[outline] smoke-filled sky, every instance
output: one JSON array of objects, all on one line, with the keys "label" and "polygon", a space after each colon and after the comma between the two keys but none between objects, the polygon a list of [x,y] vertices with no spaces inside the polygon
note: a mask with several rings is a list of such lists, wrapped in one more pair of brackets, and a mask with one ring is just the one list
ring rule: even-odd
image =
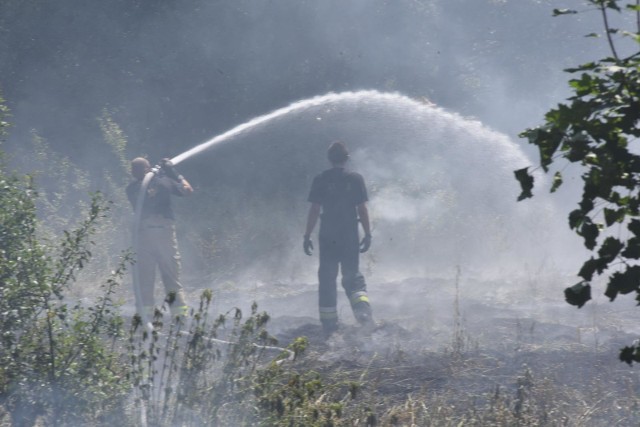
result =
[{"label": "smoke-filled sky", "polygon": [[396,91],[412,97],[426,97],[442,107],[482,120],[486,124],[513,137],[525,127],[538,124],[544,111],[567,94],[563,68],[606,54],[605,40],[584,39],[583,35],[601,29],[594,11],[575,16],[551,18],[553,7],[580,7],[579,2],[528,0],[485,0],[481,1],[441,0],[212,1],[198,0],[166,1],[124,0],[93,2],[78,0],[3,0],[0,9],[3,48],[0,54],[0,84],[14,113],[14,138],[21,138],[26,129],[34,128],[57,147],[70,147],[89,155],[96,115],[104,108],[112,109],[134,148],[155,154],[154,147],[169,147],[172,155],[254,116],[304,98],[334,91],[369,89]]},{"label": "smoke-filled sky", "polygon": [[[312,0],[121,0],[99,1],[73,0],[1,0],[0,5],[0,86],[14,117],[7,150],[24,145],[33,130],[57,150],[88,169],[102,165],[105,149],[97,119],[106,109],[128,137],[128,156],[172,157],[243,122],[296,101],[331,92],[370,90],[393,92],[434,105],[463,117],[477,118],[485,127],[478,139],[482,145],[492,137],[489,128],[507,135],[535,162],[535,152],[516,136],[524,128],[541,124],[544,112],[569,95],[563,69],[607,55],[606,40],[583,37],[589,33],[601,31],[600,17],[576,0]],[[246,201],[253,195],[276,200],[271,192],[285,193],[302,204],[291,209],[297,219],[303,209],[307,184],[325,163],[304,161],[311,143],[328,144],[323,138],[375,138],[373,131],[347,125],[352,110],[345,108],[342,128],[337,125],[305,134],[308,117],[284,123],[282,127],[238,143],[236,153],[183,165],[202,195],[209,191],[232,206],[239,201],[222,197],[220,187],[245,194],[243,202],[259,210],[271,210],[266,202]],[[491,186],[479,176],[456,170],[456,157],[466,151],[462,148],[440,164],[453,174],[444,187],[460,184],[448,198],[485,192],[488,200],[497,200],[501,193],[508,193],[496,206],[511,203],[518,184],[506,173],[502,187]],[[377,213],[385,212],[389,219],[415,216],[419,209],[389,192],[389,182],[382,182],[371,194],[380,196]],[[524,167],[527,160],[515,151],[504,155],[479,148],[489,170]],[[384,155],[385,140],[369,151],[362,141],[346,141],[363,152],[359,165],[372,175],[384,169],[370,160]],[[290,187],[268,183],[264,177],[237,178],[253,170],[280,172],[288,167]],[[300,144],[280,145],[278,153],[258,150],[255,144],[275,144],[291,138],[301,139]],[[407,139],[407,147],[419,146],[421,130],[387,135]],[[552,17],[552,9],[567,7],[582,10],[578,15]],[[389,126],[375,122],[384,129],[404,129],[395,107]],[[412,155],[395,152],[392,163]],[[498,163],[504,158],[525,160],[508,164]],[[233,186],[233,182],[252,183],[251,188]],[[466,140],[476,140],[464,132],[455,133]],[[301,226],[298,218],[293,236],[299,236]],[[256,168],[257,164],[270,162],[271,167]],[[314,166],[299,171],[301,164]]]}]

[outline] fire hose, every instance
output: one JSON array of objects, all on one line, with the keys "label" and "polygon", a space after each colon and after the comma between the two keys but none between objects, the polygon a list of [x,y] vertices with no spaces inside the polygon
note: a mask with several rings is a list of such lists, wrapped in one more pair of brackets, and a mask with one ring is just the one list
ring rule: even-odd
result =
[{"label": "fire hose", "polygon": [[[144,177],[137,198],[134,211],[133,236],[133,249],[138,254],[140,241],[139,234],[142,210],[147,191],[147,187],[156,174],[158,174],[161,168],[159,165],[155,165]],[[136,302],[136,309],[138,314],[141,318],[143,324],[149,331],[153,330],[153,324],[149,318],[149,314],[145,312],[142,302],[140,284],[140,276],[138,264],[134,262],[133,269],[133,285]],[[290,350],[285,348],[253,344],[258,348],[267,350],[284,351],[288,352],[290,357],[284,360],[292,360],[294,353]],[[213,338],[205,338],[211,342],[229,345],[237,345],[237,343]]]},{"label": "fire hose", "polygon": [[[155,175],[159,173],[161,167],[157,165],[144,175],[136,201],[134,212],[132,245],[135,253],[139,253],[140,240],[139,235],[142,212],[142,208],[144,204],[148,186]],[[144,310],[142,303],[140,284],[140,274],[138,265],[134,262],[132,271],[133,281],[133,285],[136,303],[136,310],[141,319],[142,323],[148,332],[154,331],[154,327],[148,313]],[[262,345],[252,343],[253,347],[263,350],[279,351],[280,353],[287,352],[289,357],[274,362],[277,364],[294,360],[295,354],[292,350],[281,347]],[[202,337],[208,342],[226,345],[237,345],[240,343],[208,337]],[[143,410],[141,416],[141,422],[143,426],[147,426],[145,411]],[[190,332],[180,332],[180,336],[187,336],[192,335]]]}]

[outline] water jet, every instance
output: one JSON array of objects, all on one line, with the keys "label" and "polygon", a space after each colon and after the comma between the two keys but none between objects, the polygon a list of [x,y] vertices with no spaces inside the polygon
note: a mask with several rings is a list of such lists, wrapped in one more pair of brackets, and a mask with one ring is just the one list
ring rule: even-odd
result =
[{"label": "water jet", "polygon": [[[506,270],[521,270],[523,264],[538,265],[565,251],[565,239],[558,238],[566,228],[551,202],[540,195],[534,202],[517,203],[518,185],[513,176],[513,170],[532,164],[519,147],[508,137],[485,126],[477,120],[463,117],[432,104],[400,94],[368,91],[331,93],[299,101],[243,123],[174,157],[173,163],[178,164],[195,157],[207,160],[206,151],[225,144],[225,152],[217,151],[216,157],[225,157],[211,171],[209,197],[214,199],[204,218],[189,218],[190,227],[208,227],[214,222],[221,231],[251,236],[252,249],[239,248],[233,257],[246,267],[241,273],[262,280],[299,281],[301,276],[314,281],[313,263],[306,263],[298,246],[306,204],[306,192],[312,176],[326,167],[325,149],[333,139],[343,139],[352,151],[352,167],[362,173],[368,181],[374,227],[374,246],[362,263],[377,276],[391,281],[401,275],[418,276],[461,265],[464,269],[481,273],[504,274]],[[222,174],[225,168],[233,170],[232,181]],[[261,190],[248,193],[255,186]]]}]

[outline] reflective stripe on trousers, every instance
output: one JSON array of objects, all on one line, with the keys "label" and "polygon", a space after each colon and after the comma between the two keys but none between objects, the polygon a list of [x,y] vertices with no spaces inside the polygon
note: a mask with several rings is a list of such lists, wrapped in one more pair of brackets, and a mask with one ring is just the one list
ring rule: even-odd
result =
[{"label": "reflective stripe on trousers", "polygon": [[369,304],[369,299],[367,293],[364,291],[360,291],[352,293],[349,298],[351,306],[353,307],[357,304],[361,302],[365,302],[365,303]]},{"label": "reflective stripe on trousers", "polygon": [[337,278],[339,271],[343,274],[341,283],[353,309],[357,303],[365,303],[369,306],[369,300],[367,296],[365,279],[359,270],[359,245],[357,231],[353,234],[331,238],[321,233],[319,239],[320,263],[318,271],[319,289],[319,302],[321,321],[323,317],[323,309],[332,308],[337,320],[337,312],[335,308],[337,304]]},{"label": "reflective stripe on trousers", "polygon": [[337,309],[334,305],[334,307],[319,307],[319,315],[321,320],[333,320],[337,319]]}]

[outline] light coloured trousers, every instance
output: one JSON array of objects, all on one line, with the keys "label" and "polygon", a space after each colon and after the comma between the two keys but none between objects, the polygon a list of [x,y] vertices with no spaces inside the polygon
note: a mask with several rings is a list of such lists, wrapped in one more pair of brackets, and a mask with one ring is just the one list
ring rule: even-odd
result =
[{"label": "light coloured trousers", "polygon": [[137,257],[141,302],[145,310],[152,310],[154,306],[154,292],[156,272],[156,266],[159,270],[167,296],[171,295],[175,297],[171,306],[177,308],[186,306],[183,288],[179,280],[180,264],[180,255],[178,249],[175,228],[173,220],[158,216],[142,219],[140,226],[139,243]]}]

